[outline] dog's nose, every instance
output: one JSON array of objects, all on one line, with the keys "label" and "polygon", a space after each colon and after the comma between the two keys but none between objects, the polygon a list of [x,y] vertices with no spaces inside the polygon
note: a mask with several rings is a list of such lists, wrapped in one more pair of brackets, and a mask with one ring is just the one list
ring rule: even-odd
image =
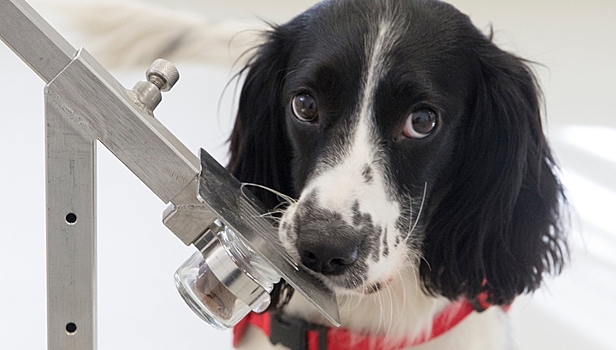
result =
[{"label": "dog's nose", "polygon": [[302,264],[314,271],[327,275],[337,275],[341,274],[358,259],[359,251],[359,243],[346,241],[334,242],[325,240],[323,241],[317,241],[306,243],[300,243],[299,250],[301,257]]}]

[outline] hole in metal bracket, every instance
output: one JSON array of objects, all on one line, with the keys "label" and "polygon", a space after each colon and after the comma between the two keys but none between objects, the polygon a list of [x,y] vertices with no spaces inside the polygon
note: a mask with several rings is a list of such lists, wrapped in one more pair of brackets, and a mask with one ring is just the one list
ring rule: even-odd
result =
[{"label": "hole in metal bracket", "polygon": [[68,335],[74,335],[77,329],[77,325],[75,323],[71,322],[67,324],[65,328]]},{"label": "hole in metal bracket", "polygon": [[72,213],[68,213],[65,218],[67,224],[72,225],[76,223],[77,219],[77,218],[76,214]]}]

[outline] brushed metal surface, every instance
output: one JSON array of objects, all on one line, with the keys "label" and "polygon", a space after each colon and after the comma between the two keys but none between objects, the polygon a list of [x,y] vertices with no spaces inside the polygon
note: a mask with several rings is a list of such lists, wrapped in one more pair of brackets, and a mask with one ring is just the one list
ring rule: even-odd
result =
[{"label": "brushed metal surface", "polygon": [[96,349],[96,158],[96,141],[66,117],[67,111],[57,100],[56,89],[52,84],[46,91],[45,97],[46,111],[46,211],[47,237],[47,327],[48,349],[77,350]]},{"label": "brushed metal surface", "polygon": [[205,230],[210,227],[217,217],[208,207],[198,200],[196,194],[198,191],[198,173],[193,180],[175,197],[171,201],[169,205],[163,213],[163,224],[170,230],[186,245],[195,244],[197,239],[202,236]]},{"label": "brushed metal surface", "polygon": [[199,170],[199,159],[191,152],[167,129],[155,118],[136,108],[130,95],[116,80],[82,48],[75,58],[52,83],[61,92],[54,97],[67,108],[66,117],[86,130],[93,138],[97,139],[107,148],[164,202],[168,203],[193,180]]},{"label": "brushed metal surface", "polygon": [[0,38],[26,63],[42,78],[45,83],[49,82],[67,66],[73,58],[77,50],[66,40],[26,2],[22,0],[0,0]]},{"label": "brushed metal surface", "polygon": [[[49,96],[64,112],[64,118],[77,125],[92,139],[97,139],[107,148],[165,203],[173,203],[176,209],[170,216],[164,218],[165,225],[186,245],[191,244],[213,220],[196,198],[199,167],[198,158],[191,152],[147,110],[138,107],[133,92],[127,90],[82,48],[71,63],[50,83],[54,88],[48,91]],[[194,223],[186,222],[186,220],[195,219]]]}]

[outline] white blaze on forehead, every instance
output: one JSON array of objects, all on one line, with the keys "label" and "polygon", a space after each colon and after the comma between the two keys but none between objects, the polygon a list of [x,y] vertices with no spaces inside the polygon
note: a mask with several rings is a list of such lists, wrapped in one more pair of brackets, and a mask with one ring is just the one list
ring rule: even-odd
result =
[{"label": "white blaze on forehead", "polygon": [[383,76],[386,70],[386,58],[397,38],[395,29],[393,31],[394,24],[390,21],[381,21],[379,25],[377,34],[373,44],[366,43],[368,62],[368,67],[365,72],[364,76],[363,89],[359,113],[360,121],[365,120],[372,122],[374,119],[373,113],[375,92],[378,85],[379,81]]},{"label": "white blaze on forehead", "polygon": [[[350,222],[353,216],[351,210],[357,201],[360,211],[371,215],[374,226],[388,227],[390,235],[394,236],[395,229],[391,226],[395,224],[400,214],[401,208],[394,198],[389,198],[392,191],[386,187],[388,182],[384,174],[382,150],[380,148],[374,112],[374,100],[379,81],[383,76],[386,70],[386,57],[396,39],[396,32],[391,21],[381,21],[372,34],[366,37],[366,49],[367,65],[364,69],[360,92],[360,103],[354,115],[355,121],[348,148],[338,165],[327,168],[312,180],[304,190],[304,194],[312,193],[316,189],[318,204],[319,206],[342,214],[345,219]],[[369,166],[371,180],[367,181],[363,173]]]}]

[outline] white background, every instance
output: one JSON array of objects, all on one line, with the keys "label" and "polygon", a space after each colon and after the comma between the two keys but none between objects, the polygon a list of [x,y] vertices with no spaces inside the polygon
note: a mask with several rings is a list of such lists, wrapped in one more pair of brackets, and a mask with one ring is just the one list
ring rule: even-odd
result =
[{"label": "white background", "polygon": [[[616,63],[616,2],[608,0],[569,1],[557,0],[530,1],[454,0],[453,4],[469,15],[480,29],[493,23],[497,42],[507,49],[544,66],[536,66],[545,95],[548,122],[546,129],[564,172],[564,180],[575,210],[572,216],[575,223],[571,230],[572,260],[565,272],[532,296],[519,298],[511,312],[514,339],[519,349],[616,349],[616,226],[613,222],[616,212]],[[219,332],[206,325],[187,308],[175,290],[172,276],[174,271],[192,252],[161,224],[161,214],[166,206],[100,145],[98,159],[98,312],[99,348],[105,350],[134,349],[230,349],[230,332]],[[46,348],[45,244],[43,82],[4,45],[0,44],[0,285],[0,349],[42,349]],[[233,118],[233,85],[223,96],[224,86],[232,77],[231,67],[191,62],[176,62],[181,72],[180,82],[167,94],[156,112],[157,117],[195,153],[202,146],[224,163],[227,155],[226,141]],[[230,0],[223,2],[211,0],[152,0],[160,4],[219,19],[261,19],[283,22],[310,6],[315,1],[263,0]],[[127,70],[111,70],[117,79],[129,88],[142,79],[145,67]],[[46,17],[55,18],[46,5],[39,10]],[[68,37],[73,33],[59,30]]]}]

